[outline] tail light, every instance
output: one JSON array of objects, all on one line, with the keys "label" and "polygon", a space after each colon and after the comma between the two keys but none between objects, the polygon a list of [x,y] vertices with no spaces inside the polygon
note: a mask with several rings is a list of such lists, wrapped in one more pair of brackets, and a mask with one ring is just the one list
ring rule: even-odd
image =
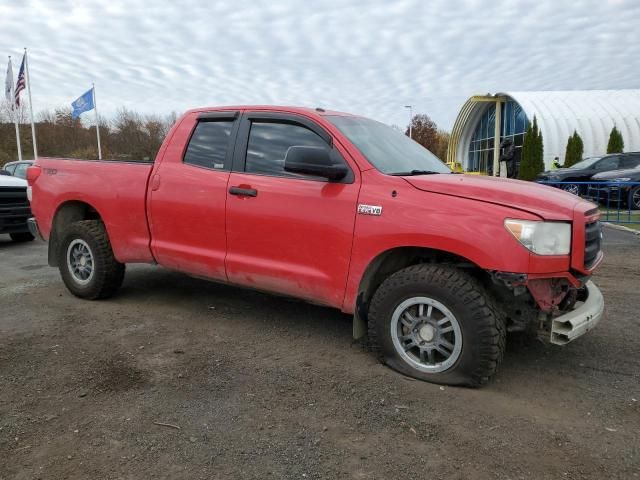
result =
[{"label": "tail light", "polygon": [[41,167],[37,165],[33,165],[29,167],[28,166],[26,178],[29,186],[32,186],[40,175],[42,171]]}]

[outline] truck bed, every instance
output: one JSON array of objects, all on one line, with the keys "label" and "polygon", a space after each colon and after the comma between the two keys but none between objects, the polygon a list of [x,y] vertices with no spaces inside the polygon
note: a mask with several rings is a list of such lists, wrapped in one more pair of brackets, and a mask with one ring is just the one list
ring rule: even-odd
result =
[{"label": "truck bed", "polygon": [[97,212],[104,221],[112,246],[115,257],[121,262],[153,262],[153,257],[150,250],[150,238],[145,207],[147,182],[153,167],[153,162],[135,162],[82,160],[61,158],[39,158],[36,164],[42,168],[41,175],[47,179],[43,182],[37,182],[33,187],[32,211],[38,220],[41,233],[46,240],[50,236],[54,215],[63,208],[83,204]]}]

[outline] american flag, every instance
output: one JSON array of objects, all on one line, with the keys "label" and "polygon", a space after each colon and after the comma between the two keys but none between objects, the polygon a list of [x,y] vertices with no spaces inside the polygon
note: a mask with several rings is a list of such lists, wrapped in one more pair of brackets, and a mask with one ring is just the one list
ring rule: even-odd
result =
[{"label": "american flag", "polygon": [[20,98],[19,96],[21,91],[25,89],[26,85],[25,74],[25,61],[26,53],[24,54],[21,65],[17,79],[15,90],[15,103],[18,107],[20,104]]}]

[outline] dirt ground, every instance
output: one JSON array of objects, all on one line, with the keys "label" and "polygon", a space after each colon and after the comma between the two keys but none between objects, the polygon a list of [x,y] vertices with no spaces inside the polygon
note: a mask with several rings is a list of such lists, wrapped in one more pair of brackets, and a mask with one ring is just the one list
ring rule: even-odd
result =
[{"label": "dirt ground", "polygon": [[409,380],[377,363],[360,345],[352,344],[350,318],[338,312],[287,299],[211,283],[150,266],[129,267],[121,294],[105,302],[80,301],[65,290],[57,271],[46,266],[46,246],[40,242],[17,245],[0,235],[0,479],[295,478],[412,479],[529,479],[640,478],[640,237],[606,228],[606,262],[595,278],[606,298],[606,315],[597,329],[565,348],[536,344],[511,348],[494,383],[480,390],[445,387]]}]

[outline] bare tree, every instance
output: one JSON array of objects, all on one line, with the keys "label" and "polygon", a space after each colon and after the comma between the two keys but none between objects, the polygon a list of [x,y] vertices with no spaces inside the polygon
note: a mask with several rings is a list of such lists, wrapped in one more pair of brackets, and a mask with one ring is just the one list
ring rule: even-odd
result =
[{"label": "bare tree", "polygon": [[[437,124],[427,114],[417,114],[412,118],[411,125],[411,131],[413,140],[425,147],[437,156],[443,161],[446,161],[446,156],[448,145],[449,133],[438,128]],[[409,135],[409,128],[408,126],[404,134]]]}]

